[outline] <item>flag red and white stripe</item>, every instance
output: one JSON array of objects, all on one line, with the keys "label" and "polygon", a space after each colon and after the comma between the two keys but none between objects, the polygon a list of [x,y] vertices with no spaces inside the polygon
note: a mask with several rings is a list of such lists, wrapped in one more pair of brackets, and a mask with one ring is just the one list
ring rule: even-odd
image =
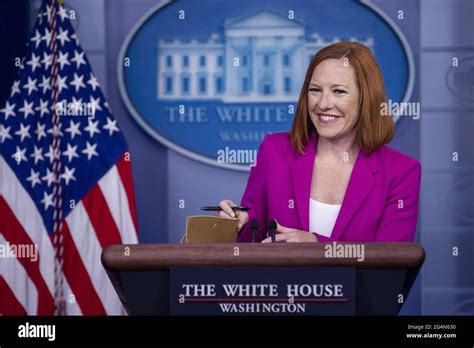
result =
[{"label": "flag red and white stripe", "polygon": [[[135,207],[130,166],[123,156],[117,164],[110,169],[68,215],[64,221],[64,264],[63,269],[65,280],[63,289],[67,306],[66,310],[69,315],[116,315],[125,313],[116,293],[100,261],[101,252],[105,246],[116,244],[133,244],[138,242],[137,236]],[[51,315],[54,311],[54,253],[52,240],[45,231],[40,214],[31,198],[17,179],[14,172],[1,157],[0,162],[1,181],[0,214],[1,244],[37,245],[39,257],[38,262],[20,258],[4,258],[1,263],[0,292],[0,314],[5,315]]]}]

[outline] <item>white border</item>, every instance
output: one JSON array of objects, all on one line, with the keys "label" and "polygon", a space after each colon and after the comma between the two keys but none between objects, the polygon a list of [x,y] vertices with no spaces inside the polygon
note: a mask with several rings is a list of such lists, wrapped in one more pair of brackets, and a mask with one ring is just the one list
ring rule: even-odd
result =
[{"label": "white border", "polygon": [[[140,18],[127,35],[120,49],[117,62],[117,77],[119,90],[123,101],[128,111],[141,128],[150,136],[168,148],[180,154],[197,161],[217,167],[222,168],[245,172],[250,172],[250,165],[241,165],[220,163],[207,157],[188,150],[176,144],[160,134],[146,122],[135,108],[129,97],[125,86],[123,70],[124,70],[123,63],[126,53],[132,39],[145,22],[162,7],[172,2],[172,0],[163,0],[149,10]],[[408,58],[409,78],[402,102],[407,102],[410,100],[414,87],[415,67],[413,55],[412,51],[404,35],[391,18],[386,15],[383,11],[369,0],[360,0],[360,2],[378,14],[392,28],[399,38],[402,44]],[[395,116],[393,122],[397,122],[400,116]]]}]

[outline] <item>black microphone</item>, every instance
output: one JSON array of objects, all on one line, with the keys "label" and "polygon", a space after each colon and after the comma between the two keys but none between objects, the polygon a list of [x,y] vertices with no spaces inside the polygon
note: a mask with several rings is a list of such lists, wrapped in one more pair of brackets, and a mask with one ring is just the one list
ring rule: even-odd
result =
[{"label": "black microphone", "polygon": [[252,220],[251,225],[251,242],[254,243],[255,243],[256,239],[256,234],[257,230],[259,227],[259,222],[256,220]]},{"label": "black microphone", "polygon": [[275,220],[270,220],[269,223],[269,228],[270,230],[272,243],[275,243],[276,241],[276,234],[277,224]]}]

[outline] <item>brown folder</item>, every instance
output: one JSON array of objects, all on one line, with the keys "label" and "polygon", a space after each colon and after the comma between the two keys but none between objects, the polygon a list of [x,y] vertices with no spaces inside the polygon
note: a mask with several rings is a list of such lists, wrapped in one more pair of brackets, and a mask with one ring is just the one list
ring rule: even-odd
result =
[{"label": "brown folder", "polygon": [[229,219],[216,216],[188,216],[186,222],[186,231],[184,240],[188,243],[233,243],[237,241],[238,225],[238,219]]}]

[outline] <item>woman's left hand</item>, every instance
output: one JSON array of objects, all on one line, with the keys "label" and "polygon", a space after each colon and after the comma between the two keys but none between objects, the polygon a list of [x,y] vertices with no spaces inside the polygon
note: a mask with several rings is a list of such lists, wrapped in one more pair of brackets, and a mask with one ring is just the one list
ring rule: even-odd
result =
[{"label": "woman's left hand", "polygon": [[[291,228],[286,227],[281,225],[277,222],[277,228],[275,237],[277,242],[284,242],[288,243],[293,242],[319,242],[315,234]],[[264,243],[271,243],[272,241],[271,236],[261,241]]]}]

